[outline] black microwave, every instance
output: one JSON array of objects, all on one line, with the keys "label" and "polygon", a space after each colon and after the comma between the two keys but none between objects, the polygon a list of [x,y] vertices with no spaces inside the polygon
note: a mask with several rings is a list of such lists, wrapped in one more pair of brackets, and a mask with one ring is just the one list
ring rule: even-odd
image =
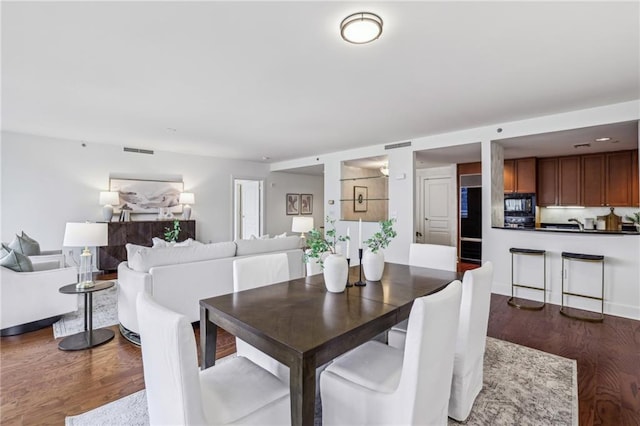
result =
[{"label": "black microwave", "polygon": [[504,194],[504,212],[505,216],[530,216],[535,217],[536,198],[534,193],[513,193],[513,194]]}]

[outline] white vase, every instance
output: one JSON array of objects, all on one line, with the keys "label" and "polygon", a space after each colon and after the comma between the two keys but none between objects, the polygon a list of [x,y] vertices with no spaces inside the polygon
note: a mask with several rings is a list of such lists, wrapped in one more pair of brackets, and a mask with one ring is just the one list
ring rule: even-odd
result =
[{"label": "white vase", "polygon": [[345,257],[337,254],[331,254],[324,259],[324,268],[323,272],[326,289],[330,292],[337,293],[343,292],[345,290],[348,273],[348,265]]},{"label": "white vase", "polygon": [[381,279],[384,269],[384,264],[385,264],[383,252],[379,250],[377,253],[370,252],[370,249],[366,249],[363,255],[362,264],[364,274],[366,279],[370,281],[378,281]]}]

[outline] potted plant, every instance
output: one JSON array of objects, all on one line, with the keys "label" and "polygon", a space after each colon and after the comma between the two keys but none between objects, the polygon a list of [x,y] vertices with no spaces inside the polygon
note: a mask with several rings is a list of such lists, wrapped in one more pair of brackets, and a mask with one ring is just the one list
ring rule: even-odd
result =
[{"label": "potted plant", "polygon": [[176,242],[178,239],[181,229],[179,220],[174,220],[173,223],[173,228],[165,227],[165,229],[164,236],[166,241],[171,242]]},{"label": "potted plant", "polygon": [[631,221],[635,226],[637,232],[640,232],[640,212],[636,212],[631,215],[627,215],[626,218],[627,219]]},{"label": "potted plant", "polygon": [[348,273],[348,265],[345,257],[336,252],[336,245],[338,241],[347,241],[349,237],[336,235],[335,220],[327,216],[326,220],[327,224],[326,237],[322,235],[321,231],[315,228],[308,232],[307,243],[308,249],[305,253],[305,261],[311,259],[315,259],[322,268],[326,287],[329,292],[339,293],[344,291],[346,284]]},{"label": "potted plant", "polygon": [[362,264],[365,278],[370,281],[380,281],[384,270],[384,254],[381,250],[386,248],[390,244],[391,240],[397,236],[396,232],[393,228],[394,219],[390,219],[379,222],[381,230],[364,242],[367,247],[363,255]]}]

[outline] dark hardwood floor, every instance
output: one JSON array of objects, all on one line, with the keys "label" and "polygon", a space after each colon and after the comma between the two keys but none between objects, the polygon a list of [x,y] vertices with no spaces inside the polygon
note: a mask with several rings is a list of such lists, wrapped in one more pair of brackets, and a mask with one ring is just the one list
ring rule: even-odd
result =
[{"label": "dark hardwood floor", "polygon": [[[66,416],[79,414],[144,388],[140,350],[121,337],[115,325],[116,339],[106,344],[86,351],[64,352],[57,349],[57,341],[53,339],[51,327],[19,336],[3,337],[0,341],[0,425],[62,425]],[[526,311],[509,307],[506,303],[507,297],[493,295],[488,335],[577,360],[578,370],[579,422],[581,426],[600,425],[623,426],[640,425],[640,322],[607,315],[603,324],[583,322],[560,316],[558,306],[548,305],[541,311]],[[228,333],[220,332],[216,357],[225,356],[235,351],[235,341]]]}]

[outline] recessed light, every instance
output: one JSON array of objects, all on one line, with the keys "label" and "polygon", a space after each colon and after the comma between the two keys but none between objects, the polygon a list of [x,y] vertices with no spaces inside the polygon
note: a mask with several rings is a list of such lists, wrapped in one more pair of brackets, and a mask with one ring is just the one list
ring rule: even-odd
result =
[{"label": "recessed light", "polygon": [[178,130],[175,128],[167,127],[166,130],[170,132],[175,132]]},{"label": "recessed light", "polygon": [[600,138],[596,138],[595,141],[598,142],[610,141],[612,139],[609,137],[602,137]]},{"label": "recessed light", "polygon": [[367,12],[358,12],[348,16],[340,23],[340,32],[343,39],[348,42],[355,44],[365,44],[373,41],[379,38],[382,32],[383,22],[381,18],[375,14]]}]

